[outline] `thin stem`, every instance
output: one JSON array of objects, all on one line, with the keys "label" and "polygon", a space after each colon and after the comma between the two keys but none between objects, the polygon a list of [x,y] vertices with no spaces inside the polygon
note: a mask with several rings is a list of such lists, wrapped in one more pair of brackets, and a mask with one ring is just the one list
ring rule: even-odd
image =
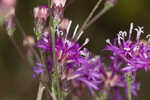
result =
[{"label": "thin stem", "polygon": [[24,62],[25,60],[26,62],[26,59],[19,47],[13,37],[14,36],[9,36],[10,39],[12,43],[16,49],[18,53]]},{"label": "thin stem", "polygon": [[87,24],[92,17],[95,12],[99,6],[101,4],[102,0],[98,0],[98,1],[88,16],[79,30],[78,34],[76,36],[82,31],[84,31],[84,29]]},{"label": "thin stem", "polygon": [[[23,38],[26,38],[26,34],[19,21],[16,17],[15,20],[18,27],[22,34]],[[31,46],[30,47],[29,45],[30,49],[37,59],[39,60],[40,58],[38,54],[35,49]]]},{"label": "thin stem", "polygon": [[55,43],[55,30],[54,29],[56,28],[52,28],[51,31],[52,42],[53,56],[53,62],[54,66],[53,66],[56,73],[56,84],[58,96],[58,100],[61,100],[61,92],[59,82],[59,74],[57,68],[56,56]]},{"label": "thin stem", "polygon": [[45,85],[44,87],[43,85],[40,81],[39,86],[39,88],[37,96],[37,100],[42,100],[43,93],[45,89]]},{"label": "thin stem", "polygon": [[96,21],[105,13],[114,6],[112,3],[108,2],[106,2],[103,9],[95,16],[88,22],[84,28],[85,31],[89,26],[90,26]]},{"label": "thin stem", "polygon": [[[40,52],[41,56],[41,61],[43,65],[47,75],[48,81],[49,83],[50,79],[50,78],[48,70],[48,66],[46,66],[45,57],[42,53],[42,51]],[[42,74],[44,74],[43,72]]]},{"label": "thin stem", "polygon": [[127,75],[126,78],[128,90],[128,100],[132,100],[132,94],[131,89],[132,79],[132,75],[130,74],[131,75]]},{"label": "thin stem", "polygon": [[[53,19],[52,14],[53,13],[50,13],[50,20],[49,25],[51,34],[52,42],[52,47],[53,61],[53,65],[54,71],[56,75],[55,74],[56,80],[56,88],[58,96],[58,100],[61,100],[61,91],[59,81],[59,74],[57,68],[56,54],[55,45],[55,30],[56,26]],[[50,11],[50,12],[52,12],[51,5],[51,0],[48,0],[48,4]]]},{"label": "thin stem", "polygon": [[33,73],[35,72],[31,69],[32,67],[31,68],[32,64],[30,63],[29,62],[26,58],[25,56],[17,44],[12,35],[11,38],[9,35],[9,38],[16,49],[19,55],[25,64],[27,64],[28,67],[29,65],[29,67]]},{"label": "thin stem", "polygon": [[52,13],[51,4],[51,0],[48,0],[48,5],[50,12],[50,17],[49,26],[50,28],[52,24],[53,26],[53,22]]},{"label": "thin stem", "polygon": [[107,96],[108,96],[106,91],[105,91],[101,92],[101,94],[99,100],[107,100]]}]

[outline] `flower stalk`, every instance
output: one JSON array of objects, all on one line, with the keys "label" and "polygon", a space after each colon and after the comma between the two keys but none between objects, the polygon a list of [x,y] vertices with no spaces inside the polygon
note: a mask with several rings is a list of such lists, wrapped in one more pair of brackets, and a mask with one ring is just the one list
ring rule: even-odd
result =
[{"label": "flower stalk", "polygon": [[131,89],[132,79],[132,75],[130,74],[126,76],[127,85],[128,91],[128,100],[132,100],[132,94]]},{"label": "flower stalk", "polygon": [[52,47],[53,51],[52,49],[53,53],[52,51],[53,57],[53,63],[54,65],[53,66],[55,74],[56,80],[56,84],[58,96],[58,100],[61,100],[61,93],[60,86],[59,82],[60,84],[59,79],[59,74],[57,68],[56,56],[55,43],[55,28],[53,28],[55,27],[51,28],[51,32],[52,42]]},{"label": "flower stalk", "polygon": [[115,5],[113,4],[109,1],[108,1],[104,4],[104,8],[95,16],[88,22],[84,28],[85,31],[89,26],[90,26],[103,15],[110,9]]},{"label": "flower stalk", "polygon": [[[61,92],[59,78],[59,74],[57,68],[56,53],[55,46],[56,48],[55,43],[55,30],[58,23],[55,23],[55,22],[52,16],[51,3],[53,1],[49,0],[48,0],[48,4],[50,11],[50,20],[49,24],[51,35],[52,48],[53,62],[53,66],[54,70],[55,74],[54,72],[55,76],[54,74],[56,81],[56,91],[58,92],[54,92],[52,93],[56,93],[58,94],[54,94],[51,96],[55,98],[52,98],[55,100],[56,98],[56,96],[58,96],[57,100],[61,100]],[[54,85],[52,85],[52,92],[54,89]]]},{"label": "flower stalk", "polygon": [[[88,16],[79,30],[78,34],[79,33],[82,31],[84,31],[84,29],[87,24],[92,17],[95,12],[99,6],[101,4],[102,0],[98,0],[98,1]],[[77,33],[76,36],[78,35]]]}]

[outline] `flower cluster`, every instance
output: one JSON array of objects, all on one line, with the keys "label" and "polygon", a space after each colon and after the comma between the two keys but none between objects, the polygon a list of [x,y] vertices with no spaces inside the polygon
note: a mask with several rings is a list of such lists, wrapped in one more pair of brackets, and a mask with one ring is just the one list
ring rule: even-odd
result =
[{"label": "flower cluster", "polygon": [[[112,44],[109,39],[106,40],[107,44],[106,48],[103,50],[108,50],[112,52],[113,55],[110,56],[111,63],[107,64],[103,59],[106,59],[99,55],[95,55],[91,52],[85,47],[89,40],[87,37],[82,45],[78,42],[83,33],[82,29],[78,31],[79,25],[76,26],[74,31],[70,36],[70,29],[72,21],[64,18],[64,11],[66,0],[52,0],[51,7],[52,13],[47,6],[36,7],[34,10],[35,24],[40,25],[34,29],[37,30],[41,30],[36,33],[38,42],[36,45],[44,56],[44,63],[37,61],[36,65],[33,69],[36,75],[47,74],[46,77],[50,77],[51,84],[57,84],[53,78],[56,78],[56,80],[59,80],[59,83],[62,90],[67,91],[71,88],[85,88],[85,85],[90,91],[93,96],[98,95],[98,98],[100,93],[105,93],[109,97],[113,97],[111,91],[114,91],[115,96],[117,100],[122,100],[122,97],[119,91],[121,87],[124,90],[127,97],[128,97],[130,91],[134,96],[137,96],[137,91],[139,90],[140,84],[139,82],[136,82],[136,72],[141,69],[145,69],[146,70],[150,69],[150,58],[149,41],[141,40],[140,39],[141,34],[144,33],[143,27],[139,27],[135,28],[133,27],[133,23],[131,23],[130,30],[128,35],[126,31],[121,31],[118,33],[118,37],[114,39],[114,43]],[[47,27],[46,22],[49,16],[50,14],[52,18],[50,21],[52,25]],[[133,37],[132,35],[134,29],[137,33],[136,39],[133,42]],[[55,77],[54,73],[58,73],[58,78]],[[110,3],[115,3],[115,1],[111,0]],[[132,80],[128,80],[130,75]],[[146,37],[149,38],[150,34]],[[99,93],[95,93],[98,91]]]},{"label": "flower cluster", "polygon": [[[150,51],[149,47],[150,47],[149,43],[149,39],[148,41],[140,39],[141,34],[144,33],[143,28],[144,27],[139,27],[139,26],[136,28],[133,27],[133,23],[131,23],[130,29],[128,37],[127,36],[127,32],[125,31],[120,31],[118,34],[118,38],[114,39],[114,43],[112,44],[108,38],[106,41],[109,45],[108,46],[107,45],[105,49],[110,51],[112,52],[114,56],[118,56],[124,59],[124,60],[126,64],[126,66],[121,69],[122,71],[129,72],[135,72],[141,69],[143,69],[147,71],[148,69],[149,71],[150,65]],[[132,35],[134,29],[137,33],[136,39],[134,42],[132,39]],[[147,38],[149,38],[149,35],[147,35]]]},{"label": "flower cluster", "polygon": [[[106,92],[109,96],[110,91],[115,91],[115,93],[117,100],[121,100],[121,96],[119,92],[119,88],[121,88],[125,89],[126,95],[128,95],[126,91],[127,91],[127,84],[126,77],[128,73],[125,72],[128,71],[133,71],[138,70],[141,63],[138,63],[135,61],[142,59],[142,55],[138,55],[135,53],[139,52],[142,53],[146,49],[147,45],[142,43],[139,39],[140,34],[143,32],[139,26],[139,30],[137,29],[136,29],[138,33],[137,40],[134,42],[131,41],[131,36],[133,24],[131,24],[130,35],[128,40],[126,42],[125,37],[127,33],[121,31],[118,35],[118,44],[115,38],[115,44],[113,46],[108,38],[107,43],[110,43],[109,44],[105,49],[113,52],[113,56],[110,57],[112,61],[112,63],[108,65],[103,61],[101,60],[101,56],[98,55],[96,56],[88,50],[85,46],[89,41],[87,37],[84,42],[81,46],[78,42],[83,33],[83,32],[79,33],[79,34],[76,39],[74,38],[77,33],[79,26],[78,24],[75,29],[71,38],[69,38],[69,32],[71,25],[72,21],[65,19],[60,25],[56,27],[55,35],[56,35],[55,43],[56,57],[57,69],[60,75],[62,83],[63,85],[63,81],[67,81],[72,83],[71,86],[80,86],[83,84],[88,87],[92,95],[94,95],[94,90],[97,91],[101,91]],[[47,53],[46,62],[47,65],[49,69],[49,73],[53,73],[52,69],[53,65],[52,50],[51,33],[46,31],[43,34],[38,42],[37,47],[42,49],[42,53]],[[136,77],[134,73],[133,78],[131,84],[131,90],[132,94],[136,96],[139,89],[140,84],[136,82]],[[39,74],[45,71],[44,70],[42,63],[37,63],[37,67],[35,67],[35,73]],[[137,46],[141,46],[139,47],[143,49],[138,49]],[[127,65],[126,66],[122,68],[123,65]],[[145,68],[144,64],[141,66]],[[133,67],[129,68],[129,65]],[[135,65],[140,65],[138,66],[132,66]],[[64,27],[61,26],[63,25]],[[145,46],[144,48],[142,47]],[[127,61],[126,63],[124,62]]]}]

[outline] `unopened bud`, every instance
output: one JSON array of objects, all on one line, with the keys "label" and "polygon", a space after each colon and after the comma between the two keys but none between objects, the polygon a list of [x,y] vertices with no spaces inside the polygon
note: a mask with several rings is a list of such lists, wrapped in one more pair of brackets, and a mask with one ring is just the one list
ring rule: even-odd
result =
[{"label": "unopened bud", "polygon": [[16,28],[15,17],[15,8],[12,8],[8,14],[7,15],[6,17],[5,15],[5,24],[4,25],[7,31],[9,36],[12,36]]},{"label": "unopened bud", "polygon": [[1,0],[1,6],[5,7],[6,8],[10,8],[15,6],[16,2],[16,0]]},{"label": "unopened bud", "polygon": [[50,12],[49,13],[49,9],[48,6],[37,6],[39,7],[34,8],[34,17],[36,20],[45,21],[46,21],[48,17]]},{"label": "unopened bud", "polygon": [[54,6],[54,5],[58,7],[59,6],[60,7],[64,7],[66,2],[66,0],[52,0],[52,4],[51,2],[52,5],[50,6]]},{"label": "unopened bud", "polygon": [[35,32],[37,36],[38,40],[40,38],[41,34],[42,34],[44,29],[46,26],[46,22],[49,15],[50,11],[48,7],[49,6],[39,6],[35,8],[34,9],[34,14],[35,22],[34,20],[35,26],[35,31],[37,32]]},{"label": "unopened bud", "polygon": [[108,0],[107,3],[110,3],[111,6],[114,6],[117,2],[117,0]]},{"label": "unopened bud", "polygon": [[66,30],[67,30],[67,29],[69,25],[70,21],[71,20],[67,19],[64,18],[61,23],[60,23],[58,27],[60,28],[58,29]]},{"label": "unopened bud", "polygon": [[23,44],[25,46],[33,46],[35,43],[34,37],[32,36],[28,36],[24,39]]},{"label": "unopened bud", "polygon": [[53,13],[54,20],[59,22],[63,19],[64,13],[64,8],[66,1],[67,0],[52,0],[52,5],[51,5]]},{"label": "unopened bud", "polygon": [[3,26],[4,25],[7,31],[9,36],[11,36],[13,33],[15,29],[15,23],[14,19],[15,15],[15,8],[16,0],[1,0],[0,3],[0,26]]}]

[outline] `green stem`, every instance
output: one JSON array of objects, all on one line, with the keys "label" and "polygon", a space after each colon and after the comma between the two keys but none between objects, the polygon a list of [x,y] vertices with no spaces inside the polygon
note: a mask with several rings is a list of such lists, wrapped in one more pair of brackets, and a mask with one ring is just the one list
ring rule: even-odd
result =
[{"label": "green stem", "polygon": [[101,95],[99,100],[107,100],[107,93],[105,92],[104,91]]},{"label": "green stem", "polygon": [[56,84],[58,96],[58,100],[61,100],[61,93],[59,81],[59,74],[57,68],[56,56],[55,43],[55,27],[51,29],[52,45],[53,53],[53,63],[54,65],[53,66],[55,71],[56,77],[55,75],[56,79]]},{"label": "green stem", "polygon": [[[41,61],[46,72],[47,76],[48,82],[50,81],[50,76],[49,75],[48,68],[45,63],[45,57],[42,53],[41,51],[40,53],[41,57]],[[45,74],[43,73],[40,75]],[[46,75],[44,75],[44,76],[45,76]],[[43,78],[43,77],[42,76],[42,78]]]},{"label": "green stem", "polygon": [[84,28],[85,31],[89,26],[90,26],[97,20],[105,13],[114,6],[113,4],[108,1],[104,4],[104,8],[94,17],[88,22]]},{"label": "green stem", "polygon": [[128,75],[127,74],[126,79],[128,90],[128,100],[132,100],[132,94],[131,89],[132,79],[132,75],[130,75],[132,74]]},{"label": "green stem", "polygon": [[99,6],[101,4],[102,0],[98,0],[98,1],[94,7],[91,12],[88,16],[79,30],[78,34],[76,36],[82,31],[84,30],[84,28],[87,24],[95,12]]},{"label": "green stem", "polygon": [[[55,45],[55,30],[56,26],[53,19],[52,14],[53,13],[50,13],[50,18],[49,27],[51,27],[50,31],[51,31],[52,45],[52,49],[53,53],[52,51],[53,57],[53,66],[55,74],[56,80],[56,88],[57,92],[56,92],[58,95],[58,99],[56,100],[61,100],[61,91],[60,86],[59,82],[60,84],[59,79],[59,74],[57,68],[56,54]],[[49,5],[50,12],[52,12],[51,5],[51,0],[48,0],[48,7]]]}]

